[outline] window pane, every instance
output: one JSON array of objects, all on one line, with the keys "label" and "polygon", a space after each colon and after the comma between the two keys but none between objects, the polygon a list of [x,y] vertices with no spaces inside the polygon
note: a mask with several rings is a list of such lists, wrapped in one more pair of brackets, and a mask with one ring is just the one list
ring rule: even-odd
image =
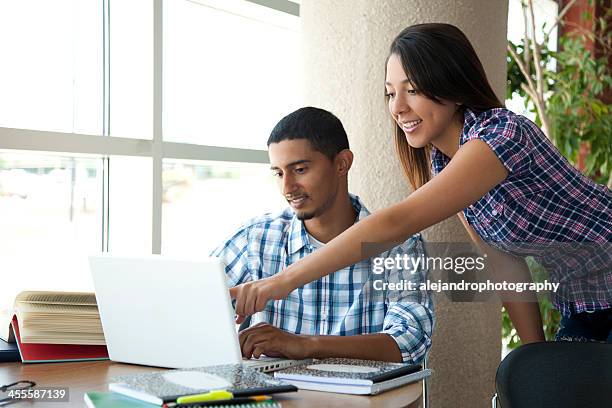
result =
[{"label": "window pane", "polygon": [[225,239],[238,227],[250,218],[268,212],[273,212],[284,209],[287,205],[278,190],[267,164],[193,162],[173,160],[164,160],[163,171],[162,254],[192,254],[205,256]]},{"label": "window pane", "polygon": [[0,53],[2,60],[0,67],[0,126],[7,127],[92,134],[102,134],[102,8],[97,0],[15,0],[0,2]]},{"label": "window pane", "polygon": [[[223,146],[264,149],[271,130],[280,118],[299,107],[301,98],[298,87],[299,21],[297,17],[244,1],[234,2],[173,0],[167,2],[164,14],[164,140]],[[221,10],[231,4],[239,6],[229,12]]]},{"label": "window pane", "polygon": [[152,139],[153,125],[153,1],[148,0],[111,1],[110,14],[110,136],[146,139]]},{"label": "window pane", "polygon": [[144,157],[111,156],[109,165],[110,173],[109,186],[109,251],[134,254],[151,254],[152,231],[151,229],[152,219],[152,159]]},{"label": "window pane", "polygon": [[12,306],[15,295],[22,290],[92,290],[87,255],[101,250],[102,159],[91,158],[33,154],[25,152],[12,152],[0,151],[0,309]]}]

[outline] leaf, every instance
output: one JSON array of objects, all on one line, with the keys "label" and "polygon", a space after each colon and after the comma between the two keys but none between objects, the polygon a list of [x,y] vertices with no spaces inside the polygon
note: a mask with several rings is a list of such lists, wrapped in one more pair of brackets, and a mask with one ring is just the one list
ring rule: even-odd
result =
[{"label": "leaf", "polygon": [[569,138],[566,138],[565,141],[564,149],[565,153],[565,156],[571,156],[572,149],[571,142]]},{"label": "leaf", "polygon": [[589,154],[591,155],[587,156],[585,163],[586,170],[589,172],[591,172],[595,167],[595,163],[596,165],[598,155],[596,154]]},{"label": "leaf", "polygon": [[591,108],[596,115],[599,116],[602,114],[602,107],[601,109],[602,104],[597,101],[592,101],[591,104]]},{"label": "leaf", "polygon": [[599,95],[603,92],[603,86],[600,82],[597,82],[593,83],[592,89],[594,96]]}]

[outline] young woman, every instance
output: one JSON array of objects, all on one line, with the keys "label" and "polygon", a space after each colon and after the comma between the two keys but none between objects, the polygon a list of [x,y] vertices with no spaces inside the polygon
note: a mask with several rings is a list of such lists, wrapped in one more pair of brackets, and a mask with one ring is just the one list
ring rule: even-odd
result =
[{"label": "young woman", "polygon": [[[291,290],[375,254],[362,253],[361,242],[398,242],[457,213],[474,242],[491,255],[491,262],[509,262],[515,276],[529,276],[523,257],[531,255],[547,268],[552,280],[562,284],[553,299],[563,316],[558,339],[612,341],[612,265],[610,248],[612,241],[612,192],[606,187],[595,183],[578,172],[565,160],[534,123],[503,108],[490,86],[478,57],[465,35],[456,27],[446,24],[422,24],[405,28],[392,43],[387,61],[385,86],[390,113],[396,124],[396,145],[400,161],[415,191],[399,203],[377,212],[356,224],[315,252],[271,278],[244,284],[231,290],[239,317],[262,310],[268,300],[285,298]],[[506,302],[506,306],[523,342],[542,341],[543,337],[537,303]]]}]

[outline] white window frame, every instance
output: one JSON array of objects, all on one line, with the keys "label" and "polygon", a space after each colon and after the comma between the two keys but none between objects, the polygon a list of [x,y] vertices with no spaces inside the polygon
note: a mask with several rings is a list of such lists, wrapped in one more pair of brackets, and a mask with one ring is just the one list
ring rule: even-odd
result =
[{"label": "white window frame", "polygon": [[[249,149],[169,142],[163,141],[162,124],[162,90],[163,54],[162,44],[163,28],[163,0],[154,0],[154,51],[153,62],[154,66],[153,85],[153,139],[138,139],[110,136],[110,117],[109,40],[109,0],[103,0],[103,35],[104,39],[103,54],[104,73],[103,78],[104,95],[103,108],[103,128],[102,135],[92,135],[0,127],[0,150],[20,150],[46,152],[58,152],[70,154],[92,154],[102,156],[104,160],[102,224],[102,251],[108,251],[109,238],[108,189],[108,176],[109,156],[114,155],[148,157],[152,158],[152,235],[151,250],[153,254],[161,254],[162,222],[162,167],[163,159],[176,159],[249,163],[269,163],[266,150]],[[244,0],[299,17],[299,4],[294,1],[284,0]]]}]

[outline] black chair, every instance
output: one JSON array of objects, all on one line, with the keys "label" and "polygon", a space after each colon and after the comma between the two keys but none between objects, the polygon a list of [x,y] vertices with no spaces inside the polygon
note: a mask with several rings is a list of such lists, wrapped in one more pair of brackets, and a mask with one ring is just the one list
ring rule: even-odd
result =
[{"label": "black chair", "polygon": [[567,342],[544,342],[524,345],[509,353],[499,365],[496,376],[496,390],[500,408],[541,408],[612,407],[612,345],[599,343]]}]

